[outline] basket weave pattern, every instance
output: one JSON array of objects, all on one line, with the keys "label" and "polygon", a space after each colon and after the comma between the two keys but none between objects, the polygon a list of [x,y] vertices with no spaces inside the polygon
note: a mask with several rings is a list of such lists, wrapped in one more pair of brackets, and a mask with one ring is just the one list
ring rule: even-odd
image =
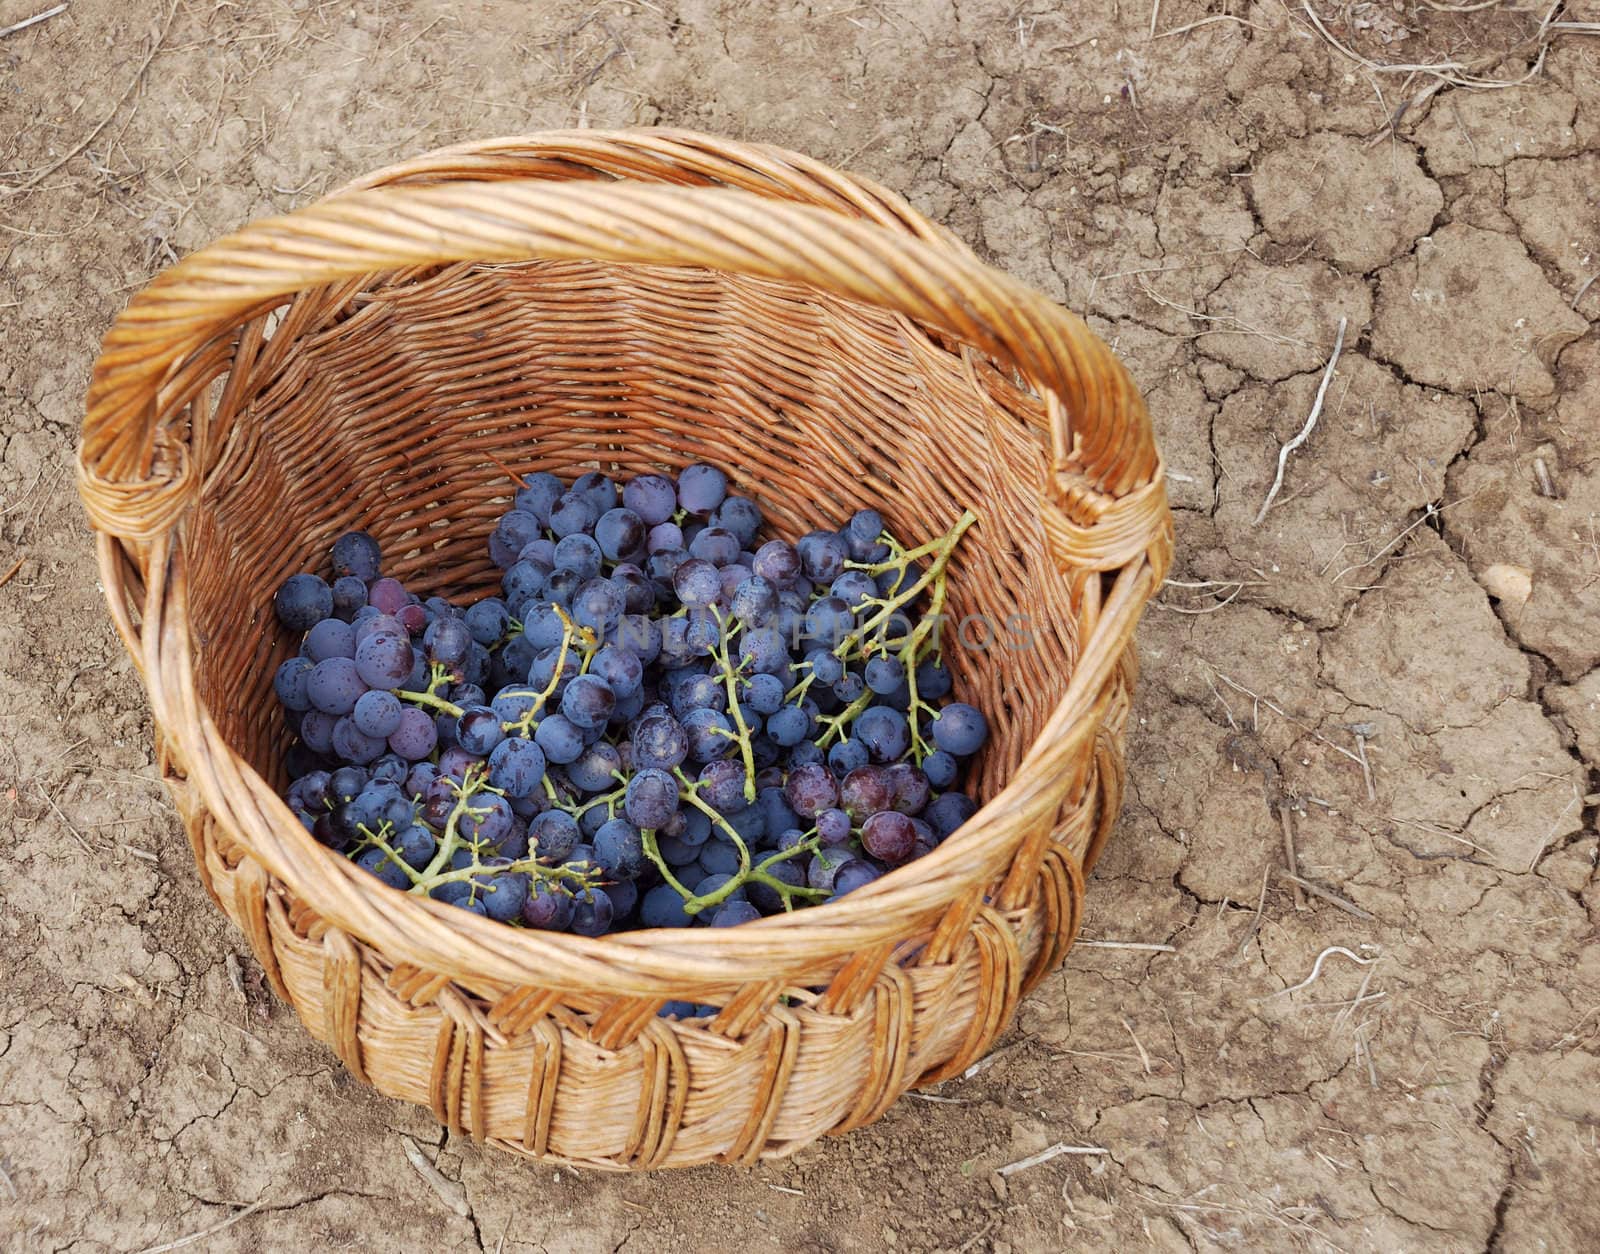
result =
[{"label": "basket weave pattern", "polygon": [[[185,260],[141,291],[110,332],[91,382],[78,474],[113,618],[144,679],[157,725],[159,757],[208,891],[246,936],[275,990],[359,1078],[484,1141],[535,1155],[612,1169],[755,1161],[876,1119],[906,1089],[958,1073],[988,1049],[1029,987],[1058,963],[1076,935],[1084,883],[1119,807],[1134,625],[1170,559],[1170,518],[1146,412],[1127,374],[1080,320],[985,264],[891,193],[791,153],[670,131],[577,132],[469,144],[384,171],[294,215],[258,223]],[[316,567],[333,536],[356,525],[372,530],[413,592],[481,595],[497,582],[483,543],[509,492],[503,472],[674,469],[698,460],[719,464],[787,536],[874,505],[902,537],[938,535],[969,505],[980,517],[952,563],[950,615],[971,625],[947,652],[960,696],[986,710],[995,734],[971,785],[984,808],[933,853],[833,904],[734,928],[628,933],[598,939],[516,930],[394,891],[315,843],[277,798],[286,732],[270,691],[274,665],[297,646],[270,616],[270,593],[289,572]],[[721,1006],[714,1019],[670,1024],[655,1013],[668,998]]]}]

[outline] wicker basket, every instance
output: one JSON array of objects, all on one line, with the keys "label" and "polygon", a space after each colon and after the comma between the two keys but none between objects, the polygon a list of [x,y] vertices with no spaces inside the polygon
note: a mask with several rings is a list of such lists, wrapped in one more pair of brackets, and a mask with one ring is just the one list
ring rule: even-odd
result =
[{"label": "wicker basket", "polygon": [[[493,1145],[580,1165],[637,1169],[772,1157],[878,1118],[902,1091],[958,1073],[991,1046],[1027,990],[1072,944],[1088,870],[1118,811],[1134,626],[1170,557],[1170,518],[1146,412],[1126,372],[1079,319],[990,267],[892,193],[792,153],[677,131],[557,132],[457,147],[382,172],[294,214],[257,223],[177,264],[139,293],[111,330],[93,373],[80,452],[80,481],[112,616],[147,685],[163,769],[209,892],[247,937],[274,990],[361,1080]],[[988,711],[995,734],[973,782],[983,810],[938,850],[835,903],[727,930],[638,931],[593,940],[510,928],[389,889],[313,841],[278,798],[287,733],[270,692],[274,666],[296,647],[269,614],[270,593],[289,572],[318,566],[333,536],[355,525],[372,530],[414,591],[477,595],[496,584],[483,542],[509,491],[503,471],[674,468],[716,462],[790,535],[874,504],[903,536],[938,535],[968,505],[981,516],[952,565],[950,613],[980,625],[1022,615],[1026,631],[950,651],[959,694]],[[715,1004],[721,1013],[685,1025],[656,1015],[668,998]]]}]

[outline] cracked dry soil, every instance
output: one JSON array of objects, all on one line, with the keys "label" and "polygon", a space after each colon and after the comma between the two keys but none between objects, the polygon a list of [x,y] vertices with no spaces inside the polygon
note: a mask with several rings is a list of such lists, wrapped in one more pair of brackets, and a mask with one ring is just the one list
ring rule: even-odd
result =
[{"label": "cracked dry soil", "polygon": [[[1295,6],[1166,0],[1152,40],[1149,6],[921,0],[752,6],[729,0],[616,0],[600,6],[486,0],[204,3],[146,6],[75,0],[68,12],[0,41],[0,189],[86,145],[24,194],[0,194],[0,564],[22,563],[0,594],[0,945],[0,1248],[23,1251],[141,1250],[250,1214],[191,1248],[634,1250],[704,1247],[1033,1251],[1056,1248],[1600,1249],[1600,904],[1594,798],[1600,761],[1600,336],[1600,94],[1596,41],[1561,39],[1526,86],[1438,92],[1372,143],[1406,89],[1328,49]],[[104,613],[69,469],[88,369],[108,320],[155,268],[253,217],[291,208],[386,161],[467,137],[582,124],[680,124],[789,145],[888,182],[1004,266],[1081,312],[1121,351],[1147,393],[1166,451],[1180,547],[1174,580],[1141,627],[1143,666],[1123,822],[1091,882],[1086,937],[1170,946],[1170,952],[1083,946],[1024,1005],[1016,1025],[978,1074],[900,1103],[876,1126],[754,1170],[608,1178],[524,1164],[444,1137],[426,1116],[359,1088],[283,1007],[247,1003],[227,974],[243,944],[203,896],[177,821],[155,782],[146,705]],[[1411,7],[1364,27],[1328,4],[1329,27],[1372,60],[1428,61],[1515,46],[1540,15]],[[1341,315],[1351,324],[1319,427],[1292,459],[1279,503],[1254,527],[1282,443],[1304,423]],[[1273,798],[1294,805],[1300,871],[1371,918],[1291,897]],[[412,1135],[464,1189],[471,1216],[453,1214],[407,1165],[399,1136]],[[1106,1148],[998,1177],[993,1171],[1058,1141]],[[1315,984],[1285,996],[1335,944],[1377,964],[1329,955]],[[44,6],[0,0],[0,27]]]}]

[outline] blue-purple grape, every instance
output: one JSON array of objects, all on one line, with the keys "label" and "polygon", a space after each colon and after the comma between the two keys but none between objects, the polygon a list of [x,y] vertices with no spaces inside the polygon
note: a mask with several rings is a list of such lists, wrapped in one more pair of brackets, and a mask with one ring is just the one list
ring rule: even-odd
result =
[{"label": "blue-purple grape", "polygon": [[580,842],[580,835],[577,821],[568,812],[552,808],[536,816],[528,825],[528,833],[534,856],[549,864],[558,864],[565,861]]},{"label": "blue-purple grape", "polygon": [[337,618],[327,618],[316,623],[307,634],[302,645],[302,654],[314,664],[333,657],[353,658],[355,654],[355,632],[351,624]]},{"label": "blue-purple grape", "polygon": [[677,492],[679,504],[688,514],[701,517],[707,516],[721,505],[727,494],[727,477],[720,469],[707,464],[695,464],[685,468],[679,475]]},{"label": "blue-purple grape", "polygon": [[566,490],[559,477],[547,472],[538,472],[524,477],[517,489],[513,502],[515,508],[534,516],[541,526],[548,523],[551,511]]},{"label": "blue-purple grape", "polygon": [[678,786],[672,776],[662,769],[646,768],[636,772],[629,781],[624,803],[625,812],[630,820],[641,828],[660,829],[668,823],[679,808]]},{"label": "blue-purple grape", "polygon": [[581,731],[561,714],[553,714],[541,720],[535,734],[535,740],[550,762],[563,765],[573,763],[583,751],[584,745]]},{"label": "blue-purple grape", "polygon": [[412,707],[402,711],[397,727],[388,737],[388,745],[394,752],[411,761],[420,761],[432,753],[437,744],[437,731],[433,720],[425,711]]},{"label": "blue-purple grape", "polygon": [[332,590],[324,580],[314,574],[296,574],[288,578],[280,587],[274,597],[274,611],[281,624],[290,630],[302,632],[308,630],[320,620],[330,617],[334,610]]},{"label": "blue-purple grape", "polygon": [[943,794],[930,803],[923,816],[939,840],[947,838],[978,811],[976,803],[964,793],[952,791]]},{"label": "blue-purple grape", "polygon": [[488,756],[489,778],[490,785],[503,791],[508,797],[523,798],[530,796],[540,789],[546,770],[546,760],[543,751],[532,741],[517,737],[505,738],[492,749]]},{"label": "blue-purple grape", "polygon": [[364,735],[385,740],[399,728],[403,712],[400,701],[389,692],[381,690],[375,690],[364,693],[357,701],[351,716],[354,724]]},{"label": "blue-purple grape", "polygon": [[572,917],[572,897],[563,890],[536,880],[523,902],[521,916],[525,926],[541,930],[559,931],[567,929]]},{"label": "blue-purple grape", "polygon": [[538,537],[542,528],[539,518],[533,514],[514,508],[502,516],[490,536],[489,549],[491,560],[504,571],[518,562],[522,548],[530,541]]},{"label": "blue-purple grape", "polygon": [[943,707],[932,721],[932,736],[938,747],[957,757],[967,757],[977,752],[988,739],[988,726],[983,714],[971,705],[959,701]]},{"label": "blue-purple grape", "polygon": [[352,576],[366,583],[378,578],[381,560],[380,546],[372,536],[362,531],[350,531],[338,537],[331,546],[330,563],[336,576]]},{"label": "blue-purple grape", "polygon": [[612,901],[603,888],[594,887],[582,890],[574,895],[569,930],[575,934],[591,938],[603,935],[611,926],[615,915]]},{"label": "blue-purple grape", "polygon": [[306,694],[311,705],[324,713],[340,716],[351,713],[359,699],[368,689],[357,668],[357,662],[351,658],[335,657],[316,664],[306,678]]}]

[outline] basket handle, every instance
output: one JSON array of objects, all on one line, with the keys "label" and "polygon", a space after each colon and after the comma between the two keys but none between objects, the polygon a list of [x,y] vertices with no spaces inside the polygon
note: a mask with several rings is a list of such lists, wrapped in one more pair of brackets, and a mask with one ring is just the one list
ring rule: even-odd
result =
[{"label": "basket handle", "polygon": [[229,335],[239,323],[298,290],[388,269],[460,261],[511,262],[542,258],[696,267],[804,283],[887,308],[967,342],[1018,370],[1047,399],[1054,477],[1044,509],[1047,534],[1061,564],[1107,570],[1126,564],[1145,550],[1165,503],[1157,456],[1144,403],[1122,365],[1081,319],[976,257],[836,212],[724,188],[511,180],[386,186],[335,195],[289,215],[259,221],[183,260],[144,287],[110,329],[91,380],[79,454],[80,485],[92,523],[103,532],[130,540],[152,540],[177,524],[207,469],[193,464],[189,432],[170,422],[156,402],[159,390],[193,354]]}]

